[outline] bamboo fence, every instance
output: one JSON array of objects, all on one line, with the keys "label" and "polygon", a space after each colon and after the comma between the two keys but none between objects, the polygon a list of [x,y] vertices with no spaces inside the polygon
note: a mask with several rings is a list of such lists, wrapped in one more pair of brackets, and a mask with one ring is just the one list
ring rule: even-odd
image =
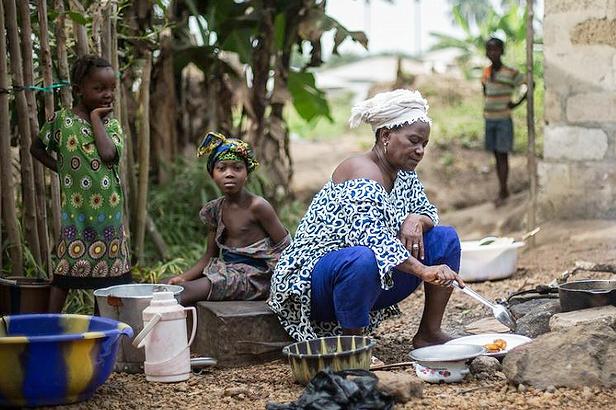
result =
[{"label": "bamboo fence", "polygon": [[[56,173],[48,172],[29,154],[32,140],[38,138],[39,118],[50,118],[57,106],[56,95],[62,107],[70,109],[74,103],[69,82],[69,55],[81,56],[93,51],[109,60],[116,72],[120,72],[117,26],[118,16],[118,1],[93,2],[86,10],[79,0],[62,0],[29,2],[12,0],[3,0],[0,4],[0,55],[9,57],[0,59],[0,193],[0,269],[10,265],[10,270],[0,274],[48,276],[51,272],[50,258],[52,246],[61,235],[60,185]],[[125,204],[135,203],[136,255],[139,260],[143,258],[145,232],[152,236],[160,254],[164,253],[166,247],[147,212],[148,173],[150,152],[149,133],[149,82],[152,66],[152,52],[146,51],[142,72],[138,73],[141,80],[139,114],[139,127],[138,162],[133,158],[127,99],[133,92],[130,86],[117,77],[114,114],[124,127],[126,147],[121,158],[121,174],[125,191]],[[34,263],[34,271],[26,272],[26,258]],[[11,119],[11,106],[16,112],[16,128]],[[37,91],[43,91],[40,100],[42,106],[37,107]],[[18,142],[18,156],[11,145],[12,140]],[[38,31],[33,33],[31,21],[38,22]],[[125,226],[129,227],[129,212],[125,212]],[[50,11],[55,12],[53,23],[48,20]],[[3,258],[5,249],[10,259],[10,264]],[[73,17],[75,13],[84,17],[82,22]],[[139,180],[132,172],[139,168]],[[43,90],[35,84],[42,80]],[[16,163],[19,170],[19,176],[14,173]],[[90,22],[84,26],[86,14]]]}]

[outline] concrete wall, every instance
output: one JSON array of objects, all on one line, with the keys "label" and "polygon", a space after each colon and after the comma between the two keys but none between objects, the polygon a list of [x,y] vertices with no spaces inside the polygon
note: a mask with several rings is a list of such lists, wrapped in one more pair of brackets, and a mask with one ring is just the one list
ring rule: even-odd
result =
[{"label": "concrete wall", "polygon": [[616,218],[616,0],[545,0],[544,33],[545,80],[545,109],[544,158],[539,164],[539,197],[540,213],[543,218],[574,218],[578,217],[601,218]]}]

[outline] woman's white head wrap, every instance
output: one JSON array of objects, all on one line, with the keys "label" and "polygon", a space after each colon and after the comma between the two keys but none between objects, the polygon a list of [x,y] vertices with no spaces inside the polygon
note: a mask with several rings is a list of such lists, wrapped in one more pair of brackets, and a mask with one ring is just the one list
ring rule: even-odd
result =
[{"label": "woman's white head wrap", "polygon": [[391,129],[396,126],[409,125],[421,120],[431,126],[432,122],[427,113],[429,107],[426,101],[418,91],[402,89],[398,89],[393,91],[379,93],[373,97],[357,104],[352,109],[351,116],[349,120],[349,124],[351,128],[358,127],[362,121],[372,126],[373,131],[383,128]]}]

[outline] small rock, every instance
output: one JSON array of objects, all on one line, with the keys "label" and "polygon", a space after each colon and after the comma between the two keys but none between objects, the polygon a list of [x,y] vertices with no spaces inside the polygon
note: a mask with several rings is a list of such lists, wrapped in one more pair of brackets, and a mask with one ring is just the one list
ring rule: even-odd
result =
[{"label": "small rock", "polygon": [[235,397],[240,400],[244,400],[246,398],[244,394],[242,393],[239,394]]},{"label": "small rock", "polygon": [[494,373],[494,375],[495,377],[502,380],[506,380],[506,376],[502,371],[498,371]]},{"label": "small rock", "polygon": [[470,369],[473,374],[486,373],[489,375],[502,370],[502,366],[496,358],[488,356],[479,356],[472,360],[470,365]]},{"label": "small rock", "polygon": [[552,316],[560,311],[560,304],[558,300],[551,299],[547,302],[540,304],[531,310],[519,319],[517,321],[516,333],[532,338],[535,338],[550,331],[549,323]]},{"label": "small rock", "polygon": [[489,378],[489,374],[483,372],[474,374],[475,379],[478,380],[484,380],[488,378]]},{"label": "small rock", "polygon": [[546,392],[550,393],[554,393],[556,390],[555,386],[551,385],[546,388]]},{"label": "small rock", "polygon": [[540,310],[544,305],[553,303],[553,299],[545,298],[538,299],[532,299],[524,301],[517,303],[513,302],[516,299],[512,299],[512,304],[510,310],[513,316],[517,319],[519,319],[528,314]]},{"label": "small rock", "polygon": [[188,387],[187,387],[186,383],[179,383],[181,384],[177,384],[174,386],[174,390],[180,392],[184,392],[188,391]]},{"label": "small rock", "polygon": [[383,371],[375,371],[374,373],[379,380],[377,387],[382,392],[392,395],[398,403],[405,403],[414,397],[419,398],[423,398],[423,382],[419,380],[416,376],[406,373],[399,373]]},{"label": "small rock", "polygon": [[593,393],[591,389],[587,386],[585,386],[582,391],[582,395],[585,399],[589,400],[593,397]]},{"label": "small rock", "polygon": [[223,393],[223,396],[231,397],[238,396],[241,394],[245,396],[249,393],[247,389],[242,387],[230,387],[225,389]]},{"label": "small rock", "polygon": [[501,395],[502,394],[506,394],[508,390],[508,388],[509,387],[506,383],[500,390]]},{"label": "small rock", "polygon": [[525,385],[523,384],[519,384],[517,390],[518,388],[518,392],[522,393],[526,391],[527,389]]}]

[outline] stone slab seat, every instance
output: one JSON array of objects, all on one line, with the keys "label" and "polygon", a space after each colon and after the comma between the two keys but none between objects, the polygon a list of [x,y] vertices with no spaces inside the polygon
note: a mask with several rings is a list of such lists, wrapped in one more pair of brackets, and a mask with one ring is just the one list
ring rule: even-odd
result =
[{"label": "stone slab seat", "polygon": [[198,324],[195,339],[191,347],[192,355],[213,356],[221,367],[231,367],[264,362],[282,358],[281,350],[285,346],[293,342],[280,323],[276,315],[270,310],[265,301],[227,301],[213,302],[200,302],[196,305],[197,309]]}]

